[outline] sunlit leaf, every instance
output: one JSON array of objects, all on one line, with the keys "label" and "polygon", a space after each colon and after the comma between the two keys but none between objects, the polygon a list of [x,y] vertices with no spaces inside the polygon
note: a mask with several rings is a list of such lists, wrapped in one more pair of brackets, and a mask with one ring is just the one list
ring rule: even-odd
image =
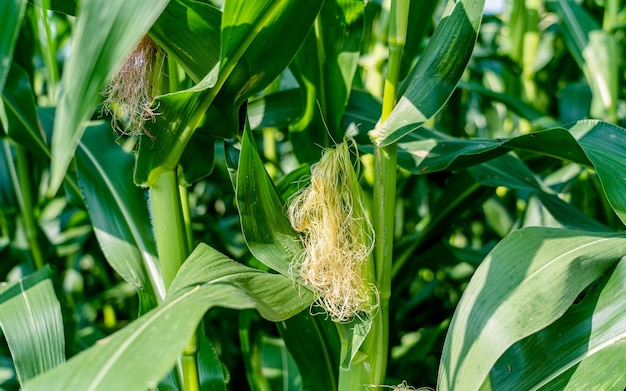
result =
[{"label": "sunlit leaf", "polygon": [[[445,342],[438,379],[438,386],[442,391],[462,388],[469,391],[479,389],[489,374],[492,367],[503,353],[516,342],[546,327],[561,317],[584,288],[599,277],[622,257],[626,250],[626,239],[617,235],[589,233],[560,229],[528,228],[513,232],[498,244],[477,269],[464,293],[453,318]],[[541,303],[538,307],[527,303]]]},{"label": "sunlit leaf", "polygon": [[434,32],[426,48],[420,57],[417,63],[401,86],[400,94],[397,105],[384,123],[380,125],[371,132],[372,139],[380,146],[391,144],[419,127],[440,110],[452,94],[464,71],[474,47],[482,17],[484,0],[462,0],[448,3],[447,11]]},{"label": "sunlit leaf", "polygon": [[71,54],[66,63],[62,81],[62,91],[55,121],[52,142],[52,153],[51,176],[49,193],[55,193],[61,184],[85,128],[85,123],[93,113],[100,98],[100,93],[107,78],[121,66],[123,62],[158,17],[167,4],[169,0],[155,0],[148,7],[144,2],[119,0],[102,1],[94,0],[81,1],[78,11],[76,26],[74,27]]},{"label": "sunlit leaf", "polygon": [[246,267],[231,260],[206,245],[199,245],[183,265],[169,289],[167,298],[164,303],[93,347],[77,355],[65,364],[25,384],[23,390],[122,390],[145,389],[155,386],[170,370],[192,335],[205,312],[212,307],[219,306],[237,309],[256,308],[262,316],[273,321],[283,320],[298,313],[309,304],[305,293],[304,298],[289,278],[275,274],[270,274]]},{"label": "sunlit leaf", "polygon": [[626,364],[626,308],[620,303],[626,284],[626,262],[622,259],[613,270],[608,271],[585,295],[584,299],[571,307],[562,317],[546,328],[518,342],[506,351],[491,370],[490,376],[481,389],[487,390],[534,389],[563,389],[567,385],[568,389],[622,389],[626,384],[626,373],[623,369]]},{"label": "sunlit leaf", "polygon": [[59,365],[65,361],[65,338],[60,304],[56,297],[51,279],[51,272],[48,266],[15,283],[8,285],[0,285],[0,325],[9,347],[17,373],[18,379],[22,383]]}]

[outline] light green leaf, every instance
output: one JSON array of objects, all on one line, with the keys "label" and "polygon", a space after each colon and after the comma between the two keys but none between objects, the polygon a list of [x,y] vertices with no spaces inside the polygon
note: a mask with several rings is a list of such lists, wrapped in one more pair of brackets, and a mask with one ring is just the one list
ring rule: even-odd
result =
[{"label": "light green leaf", "polygon": [[423,53],[415,66],[401,86],[400,96],[396,106],[385,122],[373,130],[370,134],[375,143],[381,146],[389,145],[418,128],[427,120],[438,112],[450,97],[461,77],[472,53],[481,21],[484,4],[484,0],[461,0],[448,3],[448,8]]},{"label": "light green leaf", "polygon": [[145,192],[134,185],[132,178],[134,159],[132,154],[124,152],[115,140],[113,131],[108,124],[101,122],[89,126],[77,150],[76,164],[81,192],[92,222],[97,239],[109,263],[123,278],[137,289],[162,300],[165,294],[157,253],[146,202]]},{"label": "light green leaf", "polygon": [[79,354],[63,365],[25,384],[24,391],[43,390],[50,391],[81,390],[128,390],[153,388],[171,369],[206,311],[211,307],[218,306],[236,309],[256,308],[262,316],[272,321],[281,321],[294,315],[311,303],[305,292],[303,298],[291,280],[280,275],[267,273],[244,266],[231,260],[208,246],[200,244],[183,265],[171,286],[164,303],[93,347]]},{"label": "light green leaf", "polygon": [[560,390],[564,389],[581,390],[600,389],[604,390],[623,389],[626,384],[626,307],[621,304],[626,282],[626,262],[623,258],[613,270],[609,270],[586,294],[582,301],[574,305],[559,319],[544,329],[516,343],[503,354],[492,369],[490,375],[481,389],[485,390],[538,389],[549,389]]},{"label": "light green leaf", "polygon": [[100,92],[107,78],[117,71],[134,47],[146,33],[170,0],[155,0],[148,6],[142,1],[110,0],[84,0],[79,5],[76,25],[73,32],[73,40],[71,54],[66,63],[62,81],[62,90],[53,132],[51,174],[49,194],[55,193],[60,186],[85,128],[84,122],[91,116],[100,98]]},{"label": "light green leaf", "polygon": [[0,3],[0,93],[4,88],[5,82],[7,78],[12,60],[14,50],[15,46],[26,7],[27,2],[24,0],[5,0]]},{"label": "light green leaf", "polygon": [[[236,194],[244,237],[252,255],[269,267],[286,276],[290,276],[289,267],[293,259],[300,255],[303,250],[298,233],[293,230],[285,212],[284,202],[266,171],[259,155],[250,128],[246,127],[243,138],[237,175]],[[301,287],[303,291],[308,289]]]},{"label": "light green leaf", "polygon": [[[502,354],[516,342],[546,327],[561,317],[584,288],[599,277],[626,253],[626,239],[615,235],[545,228],[528,228],[513,232],[496,246],[478,268],[465,291],[454,315],[445,341],[438,379],[439,390],[452,390],[461,387],[469,391],[479,389]],[[541,303],[541,306],[529,306],[528,303]]]},{"label": "light green leaf", "polygon": [[9,346],[20,384],[61,364],[65,361],[65,341],[60,304],[57,299],[50,279],[51,269],[47,266],[42,269],[11,285],[0,285],[0,326]]}]

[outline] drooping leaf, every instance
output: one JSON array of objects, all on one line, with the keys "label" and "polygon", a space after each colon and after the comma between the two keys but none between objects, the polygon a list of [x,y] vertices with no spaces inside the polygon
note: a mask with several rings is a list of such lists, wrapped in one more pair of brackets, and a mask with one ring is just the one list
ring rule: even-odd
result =
[{"label": "drooping leaf", "polygon": [[474,47],[482,17],[484,0],[461,0],[448,3],[448,8],[420,58],[401,86],[400,95],[396,106],[385,122],[371,132],[371,136],[376,144],[383,146],[391,144],[419,127],[442,108],[454,90],[464,71]]},{"label": "drooping leaf", "polygon": [[0,5],[0,93],[4,88],[6,79],[8,75],[12,59],[15,46],[26,7],[27,2],[24,0],[4,0]]},{"label": "drooping leaf", "polygon": [[146,389],[156,385],[171,369],[206,311],[211,307],[219,306],[237,309],[256,308],[262,316],[272,321],[280,321],[294,315],[311,303],[306,292],[299,292],[290,279],[280,275],[267,273],[244,266],[233,261],[202,243],[194,251],[183,265],[171,285],[164,303],[106,339],[69,360],[66,364],[32,380],[24,385],[25,391],[40,390],[53,391],[60,390],[123,390]]},{"label": "drooping leaf", "polygon": [[626,308],[620,303],[626,284],[626,262],[622,259],[613,270],[609,270],[586,294],[582,301],[574,305],[559,319],[544,329],[516,343],[503,354],[492,369],[490,375],[481,389],[486,390],[535,389],[563,389],[567,385],[568,389],[623,389],[626,384],[626,374],[624,370],[626,363]]},{"label": "drooping leaf", "polygon": [[259,155],[250,128],[245,127],[237,175],[237,181],[236,192],[243,233],[247,244],[253,256],[269,267],[286,276],[290,276],[289,267],[291,262],[303,251],[299,236],[292,228],[285,211],[284,202],[266,171]]},{"label": "drooping leaf", "polygon": [[58,366],[65,361],[65,338],[63,330],[63,322],[60,304],[57,299],[52,285],[50,268],[47,266],[42,269],[13,284],[0,286],[0,326],[9,346],[18,378],[21,384]]},{"label": "drooping leaf", "polygon": [[163,283],[147,206],[145,192],[133,184],[132,177],[134,158],[132,154],[124,152],[115,141],[114,133],[108,124],[101,122],[89,126],[77,150],[76,165],[82,194],[99,243],[110,265],[129,283],[139,290],[160,299],[166,295]]},{"label": "drooping leaf", "polygon": [[[549,325],[561,317],[584,288],[599,277],[626,253],[626,239],[614,234],[601,234],[559,229],[537,228],[526,228],[512,233],[496,246],[478,268],[465,291],[454,315],[445,341],[438,379],[438,388],[442,390],[457,389],[462,386],[465,391],[478,390],[501,355],[515,343]],[[531,306],[527,303],[542,303],[538,306]]]},{"label": "drooping leaf", "polygon": [[134,47],[138,43],[161,13],[169,0],[155,0],[148,7],[144,2],[117,0],[105,1],[87,0],[81,2],[78,12],[76,25],[74,29],[71,54],[66,63],[62,81],[62,92],[55,120],[51,151],[52,157],[49,193],[55,193],[61,184],[85,128],[84,122],[91,116],[100,98],[100,92],[107,78],[117,71]]}]

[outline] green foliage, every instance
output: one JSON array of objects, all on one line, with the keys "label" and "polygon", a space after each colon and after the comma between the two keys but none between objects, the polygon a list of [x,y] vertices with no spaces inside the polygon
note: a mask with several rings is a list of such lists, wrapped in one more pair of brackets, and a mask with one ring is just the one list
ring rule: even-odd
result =
[{"label": "green foliage", "polygon": [[[0,328],[0,388],[33,390],[356,390],[403,384],[449,390],[623,390],[626,385],[626,317],[622,297],[626,281],[625,202],[626,128],[623,51],[626,40],[626,9],[619,1],[511,0],[497,14],[484,14],[485,1],[235,0],[103,1],[7,1],[0,5],[0,278]],[[293,269],[303,252],[302,237],[289,223],[286,204],[301,187],[317,185],[311,174],[323,151],[352,136],[359,153],[351,156],[373,228],[375,276],[378,308],[371,316],[336,324],[316,304],[309,282]],[[126,129],[129,120],[117,103],[102,111],[103,92],[145,34],[158,45],[153,56],[129,65],[151,67],[145,123],[137,134],[115,134],[112,128]]]}]

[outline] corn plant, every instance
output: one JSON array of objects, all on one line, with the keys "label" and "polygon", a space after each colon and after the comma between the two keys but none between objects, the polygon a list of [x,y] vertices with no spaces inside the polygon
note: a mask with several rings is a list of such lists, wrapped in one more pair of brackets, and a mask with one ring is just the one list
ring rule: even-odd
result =
[{"label": "corn plant", "polygon": [[0,6],[1,253],[0,324],[3,333],[1,387],[30,390],[409,390],[427,386],[442,390],[622,390],[626,385],[626,307],[621,299],[626,283],[625,191],[626,131],[623,126],[623,50],[626,10],[618,1],[510,0],[495,14],[484,12],[485,1],[359,0],[154,0],[150,2],[115,0],[5,0]]}]

